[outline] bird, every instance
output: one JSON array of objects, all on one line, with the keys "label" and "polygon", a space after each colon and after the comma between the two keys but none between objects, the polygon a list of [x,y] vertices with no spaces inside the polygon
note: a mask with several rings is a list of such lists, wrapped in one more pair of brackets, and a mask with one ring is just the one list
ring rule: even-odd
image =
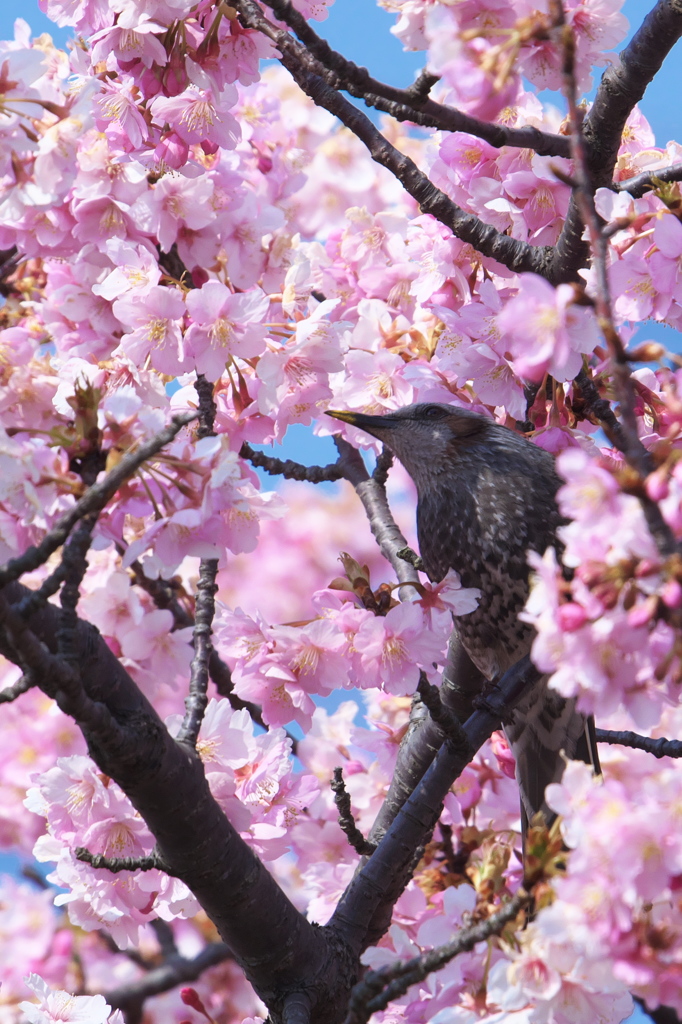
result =
[{"label": "bird", "polygon": [[[465,652],[490,685],[530,651],[536,630],[518,617],[530,590],[528,550],[543,554],[550,545],[561,555],[562,546],[557,531],[566,521],[558,508],[556,496],[560,483],[552,455],[517,432],[467,408],[440,403],[417,403],[380,415],[329,409],[327,414],[375,436],[399,459],[417,486],[417,539],[424,569],[432,583],[441,582],[451,568],[457,572],[464,587],[477,587],[481,594],[476,610],[457,619],[456,629]],[[546,786],[561,780],[567,758],[585,760],[599,773],[593,719],[577,710],[575,699],[566,699],[549,687],[546,674],[524,695],[503,726],[515,758],[524,827],[540,814],[548,826],[556,817],[545,801]]]}]

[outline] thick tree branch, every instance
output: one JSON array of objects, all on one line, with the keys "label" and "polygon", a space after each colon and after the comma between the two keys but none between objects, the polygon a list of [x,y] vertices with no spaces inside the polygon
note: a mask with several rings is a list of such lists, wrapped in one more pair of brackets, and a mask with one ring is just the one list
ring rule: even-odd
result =
[{"label": "thick tree branch", "polygon": [[540,675],[527,655],[507,672],[478,709],[471,714],[464,726],[467,742],[465,749],[457,748],[448,740],[442,744],[433,762],[397,815],[373,854],[345,891],[329,924],[341,934],[352,949],[359,953],[379,937],[370,928],[374,918],[381,917],[388,905],[393,905],[407,883],[415,852],[438,820],[442,803],[452,784],[465,768],[473,755],[499,726],[530,686],[535,685]]},{"label": "thick tree branch", "polygon": [[[0,650],[11,660],[18,664],[29,678],[55,701],[61,710],[73,718],[82,730],[94,735],[106,735],[114,745],[122,740],[122,731],[104,703],[92,699],[83,688],[77,660],[69,661],[52,653],[13,608],[8,599],[12,589],[11,584],[6,592],[0,595]],[[53,636],[54,651],[59,648],[59,634],[62,624],[60,610],[49,605],[50,611],[55,618]]]},{"label": "thick tree branch", "polygon": [[428,98],[428,92],[438,79],[426,73],[409,89],[401,89],[390,86],[371,77],[366,69],[358,66],[330,47],[288,0],[264,0],[278,19],[290,27],[309,51],[329,74],[323,76],[328,85],[335,89],[341,89],[364,101],[366,105],[387,113],[399,121],[408,121],[423,127],[430,127],[450,132],[464,132],[483,139],[494,147],[509,146],[530,149],[541,155],[568,156],[570,144],[565,136],[542,132],[531,126],[513,128],[480,120],[465,114],[453,107],[440,104]]},{"label": "thick tree branch", "polygon": [[[91,755],[100,768],[120,785],[155,836],[158,852],[172,874],[183,880],[205,909],[264,1002],[276,1013],[280,1012],[284,999],[294,986],[330,1000],[314,1019],[332,1024],[339,1020],[349,989],[357,978],[357,965],[342,941],[329,930],[314,929],[292,904],[227,819],[210,792],[200,760],[191,750],[172,739],[154,710],[93,627],[80,621],[77,636],[85,703],[102,711],[101,722],[94,716],[79,721]],[[35,666],[39,685],[52,696],[61,660],[54,657],[59,610],[48,604],[30,617],[27,627],[38,639],[44,662]],[[27,589],[16,582],[7,586],[3,601],[20,601]]]},{"label": "thick tree branch", "polygon": [[[419,696],[415,695],[411,709],[409,726],[399,748],[395,767],[387,795],[368,836],[368,842],[379,844],[401,809],[414,792],[442,745],[445,737],[443,730],[434,720]],[[473,665],[460,640],[455,629],[450,637],[447,662],[440,690],[440,701],[459,722],[464,723],[472,713],[475,698],[480,694],[486,681],[478,669]],[[389,898],[380,905],[369,926],[369,934],[380,937],[389,928],[393,907]]]}]

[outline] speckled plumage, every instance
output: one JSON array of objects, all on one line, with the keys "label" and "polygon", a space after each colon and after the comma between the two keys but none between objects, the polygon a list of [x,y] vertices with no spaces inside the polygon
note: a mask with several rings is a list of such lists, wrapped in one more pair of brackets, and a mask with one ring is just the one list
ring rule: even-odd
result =
[{"label": "speckled plumage", "polygon": [[[477,610],[457,619],[457,629],[467,654],[487,679],[494,680],[530,651],[534,630],[517,619],[528,595],[528,549],[543,553],[549,545],[558,545],[556,530],[562,522],[555,497],[559,482],[551,455],[514,432],[466,409],[429,403],[409,406],[382,417],[346,414],[342,417],[379,438],[396,454],[416,483],[418,494],[417,521],[420,553],[430,580],[440,581],[451,567],[457,571],[464,587],[480,587],[481,597]],[[543,796],[546,785],[561,778],[565,761],[562,753],[571,758],[586,730],[586,721],[573,704],[547,688],[545,678],[521,701],[505,728],[517,761],[517,774],[524,808],[529,818],[540,809],[549,817]]]}]

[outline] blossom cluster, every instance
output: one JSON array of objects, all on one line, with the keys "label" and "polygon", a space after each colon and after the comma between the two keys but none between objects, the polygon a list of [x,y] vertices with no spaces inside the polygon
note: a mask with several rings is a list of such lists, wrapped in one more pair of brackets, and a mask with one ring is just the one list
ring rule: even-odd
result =
[{"label": "blossom cluster", "polygon": [[[495,120],[503,109],[514,105],[524,77],[540,89],[560,90],[563,54],[559,41],[552,32],[554,15],[548,2],[528,3],[523,0],[469,2],[455,5],[427,0],[392,0],[385,5],[392,11],[399,10],[399,19],[393,31],[408,49],[427,50],[428,68],[443,78],[446,102],[484,119]],[[587,91],[592,85],[592,68],[609,63],[607,52],[623,40],[628,28],[627,19],[621,14],[622,0],[569,0],[563,7],[565,20],[574,33],[576,76],[579,91]]]},{"label": "blossom cluster", "polygon": [[[553,548],[543,555],[529,554],[536,578],[522,618],[533,624],[537,632],[532,653],[536,665],[551,674],[550,684],[566,697],[577,697],[584,711],[603,717],[625,708],[636,726],[647,730],[657,723],[665,706],[677,703],[682,668],[679,635],[679,609],[682,604],[682,579],[678,556],[662,557],[646,524],[642,507],[636,496],[627,493],[627,466],[607,456],[595,458],[579,447],[568,447],[558,455],[557,468],[567,483],[558,491],[559,508],[571,521],[558,532],[565,547],[560,566]],[[682,474],[676,448],[671,449],[673,456],[650,476],[646,487],[660,499],[660,507],[675,535],[679,537]]]},{"label": "blossom cluster", "polygon": [[[184,884],[155,869],[141,873],[133,869],[113,875],[105,868],[95,868],[78,858],[77,850],[82,847],[97,856],[142,858],[152,853],[153,837],[120,788],[83,755],[58,758],[56,766],[35,776],[35,785],[28,789],[25,802],[27,809],[47,820],[47,833],[37,840],[33,853],[37,860],[57,863],[48,880],[68,891],[56,897],[56,906],[68,905],[70,921],[87,931],[104,927],[121,948],[138,945],[141,926],[155,918],[170,920],[196,916],[200,906]],[[291,743],[282,730],[272,729],[258,736],[247,711],[233,711],[226,699],[209,702],[197,746],[210,788],[232,824],[265,860],[274,861],[289,850],[291,825],[316,794],[319,786],[313,775],[293,775],[290,755]],[[176,714],[166,721],[171,732],[176,732],[182,720]]]},{"label": "blossom cluster", "polygon": [[421,672],[434,678],[436,666],[444,664],[453,615],[465,615],[475,609],[481,592],[474,588],[462,588],[458,575],[452,570],[438,586],[425,585],[423,598],[396,604],[377,614],[374,608],[364,607],[359,596],[340,589],[319,591],[312,598],[321,615],[305,624],[272,626],[244,614],[239,608],[235,613],[225,609],[216,624],[217,649],[234,660],[233,679],[236,694],[245,699],[259,703],[266,723],[281,726],[292,720],[309,729],[315,705],[310,694],[328,695],[338,688],[382,689],[399,697],[415,692]]}]

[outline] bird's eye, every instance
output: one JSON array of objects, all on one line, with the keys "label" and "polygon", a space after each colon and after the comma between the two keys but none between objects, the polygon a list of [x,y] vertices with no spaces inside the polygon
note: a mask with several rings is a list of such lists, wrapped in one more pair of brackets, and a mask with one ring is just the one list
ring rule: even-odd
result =
[{"label": "bird's eye", "polygon": [[440,406],[436,405],[432,405],[425,407],[422,414],[424,418],[433,419],[442,418],[444,414],[444,410]]}]

